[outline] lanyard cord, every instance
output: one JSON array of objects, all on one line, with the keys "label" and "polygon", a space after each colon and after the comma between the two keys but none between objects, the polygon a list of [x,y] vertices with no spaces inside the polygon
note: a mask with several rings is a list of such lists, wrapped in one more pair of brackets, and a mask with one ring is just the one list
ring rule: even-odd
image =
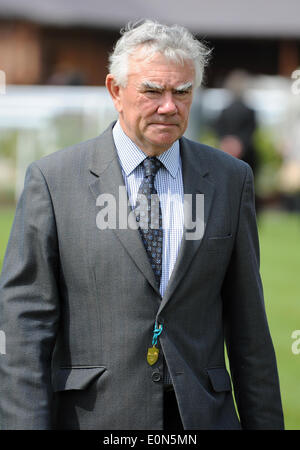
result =
[{"label": "lanyard cord", "polygon": [[161,323],[158,328],[156,321],[155,323],[153,333],[152,345],[155,346],[156,346],[159,335],[162,333],[163,329],[163,325]]}]

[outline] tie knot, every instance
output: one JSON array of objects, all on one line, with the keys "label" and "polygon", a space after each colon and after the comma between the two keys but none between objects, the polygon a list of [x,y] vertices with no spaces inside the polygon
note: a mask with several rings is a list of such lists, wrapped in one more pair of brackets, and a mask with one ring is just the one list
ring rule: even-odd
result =
[{"label": "tie knot", "polygon": [[162,163],[155,157],[147,157],[142,163],[144,170],[144,177],[151,176],[155,177],[156,174],[162,165]]}]

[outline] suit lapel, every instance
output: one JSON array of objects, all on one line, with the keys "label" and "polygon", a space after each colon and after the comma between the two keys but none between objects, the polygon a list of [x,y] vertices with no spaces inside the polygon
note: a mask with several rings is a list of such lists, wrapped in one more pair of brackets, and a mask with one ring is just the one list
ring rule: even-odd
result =
[{"label": "suit lapel", "polygon": [[[90,188],[96,200],[102,194],[111,194],[116,201],[116,220],[117,226],[113,231],[127,251],[130,256],[138,267],[158,294],[160,294],[155,278],[138,229],[132,229],[129,227],[120,230],[119,225],[121,218],[119,214],[119,202],[121,201],[123,208],[125,205],[126,215],[126,219],[131,211],[119,161],[112,137],[112,124],[98,139],[98,145],[95,146],[90,165],[90,172],[96,177],[90,184]],[[122,191],[125,195],[126,201],[120,199],[120,192],[119,187],[122,187]]]},{"label": "suit lapel", "polygon": [[[113,231],[137,266],[144,275],[156,292],[160,294],[153,272],[138,230],[128,228],[124,229],[119,229],[119,186],[122,186],[125,193],[125,186],[116,150],[114,144],[112,134],[113,123],[97,140],[97,145],[94,147],[90,164],[90,172],[94,175],[94,180],[89,184],[96,201],[100,194],[111,194],[116,201],[117,209],[116,214],[117,226]],[[201,156],[201,150],[192,150],[187,140],[182,138],[180,142],[184,190],[184,194],[204,194],[204,219],[205,229],[209,216],[214,194],[214,184],[207,177],[209,171],[207,161]],[[185,229],[177,260],[166,290],[159,307],[158,315],[170,299],[178,285],[182,280],[195,254],[201,245],[202,239],[194,240],[187,240],[185,237]],[[131,210],[126,193],[126,208],[128,217]]]},{"label": "suit lapel", "polygon": [[[192,194],[193,198],[197,194],[204,194],[204,233],[210,212],[214,194],[214,186],[213,182],[208,180],[207,176],[209,172],[208,162],[203,157],[200,150],[192,150],[186,139],[182,138],[180,141],[184,190],[184,194]],[[160,313],[171,297],[178,285],[183,279],[186,272],[202,242],[202,238],[195,240],[188,240],[185,238],[186,228],[183,234],[180,250],[170,279],[159,309],[158,314]]]}]

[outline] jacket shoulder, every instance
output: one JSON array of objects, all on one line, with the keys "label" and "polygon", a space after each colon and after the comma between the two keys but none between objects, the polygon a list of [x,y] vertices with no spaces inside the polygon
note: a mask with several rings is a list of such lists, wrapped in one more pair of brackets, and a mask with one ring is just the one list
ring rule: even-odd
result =
[{"label": "jacket shoulder", "polygon": [[189,155],[199,167],[204,166],[210,173],[216,177],[219,177],[236,175],[244,177],[249,170],[252,175],[252,169],[247,163],[233,156],[232,156],[221,150],[208,145],[190,140],[186,138],[182,138],[183,150],[189,152]]},{"label": "jacket shoulder", "polygon": [[62,167],[66,168],[83,162],[87,158],[89,153],[97,146],[99,140],[99,136],[86,141],[81,142],[71,146],[66,147],[62,149],[56,151],[37,160],[33,163],[39,167],[42,172],[47,172],[53,169],[57,169],[58,167]]},{"label": "jacket shoulder", "polygon": [[86,166],[89,164],[95,152],[100,151],[103,146],[112,145],[112,123],[105,131],[96,137],[84,141],[71,146],[65,147],[39,159],[33,163],[37,165],[42,172],[48,173],[54,170],[62,169],[66,170]]}]

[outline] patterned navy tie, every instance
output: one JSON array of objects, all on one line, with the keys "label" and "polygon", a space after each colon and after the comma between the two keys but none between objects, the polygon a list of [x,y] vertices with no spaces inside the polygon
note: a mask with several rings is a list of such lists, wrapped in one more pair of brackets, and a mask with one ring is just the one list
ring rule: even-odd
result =
[{"label": "patterned navy tie", "polygon": [[154,186],[154,179],[159,168],[162,167],[162,163],[155,157],[147,157],[142,163],[144,173],[144,177],[137,195],[137,206],[136,213],[137,221],[139,221],[139,228],[143,242],[149,258],[158,286],[160,285],[161,274],[162,270],[162,246],[163,242],[162,215],[158,194]]},{"label": "patterned navy tie", "polygon": [[[162,163],[155,157],[147,157],[142,163],[144,174],[144,178],[138,191],[137,198],[138,207],[136,210],[136,216],[140,226],[139,228],[143,242],[153,269],[158,286],[160,286],[160,282],[162,269],[162,252],[163,240],[162,217],[161,209],[158,195],[154,185],[154,179],[160,167],[162,167]],[[163,355],[163,383],[168,389],[172,389],[172,383],[166,362]]]}]

